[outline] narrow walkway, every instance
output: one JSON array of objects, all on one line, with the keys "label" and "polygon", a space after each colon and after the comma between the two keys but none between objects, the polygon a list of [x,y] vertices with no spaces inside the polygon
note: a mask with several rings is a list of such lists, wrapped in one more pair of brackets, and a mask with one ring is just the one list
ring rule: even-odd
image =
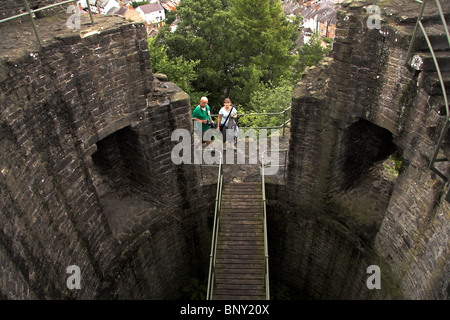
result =
[{"label": "narrow walkway", "polygon": [[[260,160],[260,153],[263,151],[258,148],[257,152],[258,154],[258,164],[249,164],[249,149],[248,145],[251,140],[247,138],[245,154],[245,164],[239,164],[237,160],[237,152],[235,152],[234,159],[234,163],[226,163],[226,151],[223,152],[224,160],[223,170],[224,172],[224,181],[226,187],[229,183],[242,182],[252,182],[261,181]],[[201,169],[202,184],[215,184],[217,181],[217,165],[209,166],[204,165]],[[275,175],[266,175],[266,179],[272,183],[279,184],[283,184],[285,181],[285,172],[284,167],[280,167]],[[289,149],[289,132],[287,128],[286,137],[284,138],[280,137],[278,149]],[[284,152],[279,152],[279,164],[284,165],[287,154]],[[270,147],[268,147],[269,151]]]},{"label": "narrow walkway", "polygon": [[220,226],[218,238],[216,264],[216,285],[213,292],[213,300],[244,300],[248,299],[255,300],[265,299],[265,265],[263,219],[263,206],[260,182],[235,182],[233,183],[226,183],[223,191]]}]

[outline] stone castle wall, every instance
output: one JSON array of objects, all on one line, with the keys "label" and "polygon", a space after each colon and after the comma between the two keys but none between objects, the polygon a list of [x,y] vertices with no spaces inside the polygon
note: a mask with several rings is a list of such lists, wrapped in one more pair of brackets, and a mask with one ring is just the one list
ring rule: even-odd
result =
[{"label": "stone castle wall", "polygon": [[[16,15],[27,12],[23,0],[3,0],[1,5],[0,12],[0,19],[4,19]],[[28,3],[31,10],[38,9],[50,5],[57,3],[62,2],[62,0],[28,0]],[[38,17],[43,17],[48,16],[54,13],[54,12],[58,12],[65,11],[70,4],[68,4],[38,12],[36,15]],[[28,19],[30,17],[25,17]]]},{"label": "stone castle wall", "polygon": [[[131,24],[119,18],[97,20],[97,33],[82,38],[79,33],[64,35],[47,42],[40,51],[2,58],[0,72],[0,112],[0,297],[9,299],[114,298],[180,298],[180,286],[194,274],[207,271],[207,253],[210,245],[210,229],[207,211],[210,215],[214,197],[213,188],[198,189],[197,172],[182,166],[174,166],[171,160],[171,132],[178,127],[192,130],[189,97],[173,84],[155,80],[152,75],[144,25]],[[81,290],[69,290],[66,286],[68,265],[78,265],[81,269]],[[95,159],[98,154],[115,159],[119,162],[103,162],[118,175],[104,173]],[[102,142],[116,138],[122,150],[114,149],[104,152]]]},{"label": "stone castle wall", "polygon": [[[215,187],[200,185],[198,171],[188,166],[174,166],[171,160],[171,132],[178,127],[192,130],[189,97],[172,83],[156,81],[152,76],[144,26],[113,18],[96,17],[96,26],[83,23],[84,30],[68,32],[53,28],[60,34],[51,36],[44,32],[45,44],[40,50],[21,50],[0,59],[0,298],[12,299],[117,298],[177,299],[181,297],[180,286],[194,276],[202,280],[207,270]],[[442,299],[448,297],[449,251],[448,232],[449,204],[443,200],[445,190],[443,182],[426,167],[435,144],[428,133],[436,120],[421,78],[410,73],[403,65],[409,38],[395,23],[385,23],[380,31],[365,28],[366,15],[361,1],[356,1],[341,11],[333,57],[322,60],[320,67],[310,68],[294,91],[287,185],[267,185],[271,279],[276,290],[283,291],[281,284],[288,283],[295,296],[316,299]],[[382,160],[393,153],[401,154],[403,169],[397,178],[389,180],[379,172]],[[381,266],[382,291],[369,291],[365,285],[367,267],[373,264]],[[81,290],[69,290],[66,285],[68,265],[80,265],[82,274]]]},{"label": "stone castle wall", "polygon": [[[450,217],[450,205],[444,199],[446,189],[443,182],[428,167],[435,144],[429,134],[429,128],[437,123],[436,111],[428,105],[429,94],[425,91],[422,78],[409,72],[404,65],[410,37],[404,28],[394,26],[399,20],[392,8],[384,8],[384,12],[391,12],[392,20],[387,21],[385,14],[381,30],[369,30],[366,26],[367,15],[363,2],[345,5],[340,15],[332,58],[325,58],[320,66],[309,69],[295,90],[292,107],[292,122],[287,183],[292,191],[288,201],[301,217],[311,215],[332,219],[360,236],[364,243],[375,250],[374,261],[376,256],[381,256],[387,268],[381,273],[395,279],[392,288],[399,287],[398,292],[389,292],[388,296],[412,299],[442,299],[447,297],[450,251],[448,237],[448,225]],[[397,152],[402,158],[403,167],[398,177],[390,183],[370,169],[379,170],[379,162],[393,152]],[[285,259],[295,259],[289,253]]]}]

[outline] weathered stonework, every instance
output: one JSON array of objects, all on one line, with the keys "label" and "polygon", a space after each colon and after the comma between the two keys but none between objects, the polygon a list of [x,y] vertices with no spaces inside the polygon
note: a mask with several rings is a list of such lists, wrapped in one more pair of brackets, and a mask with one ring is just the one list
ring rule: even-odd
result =
[{"label": "weathered stonework", "polygon": [[[193,166],[175,166],[171,160],[171,133],[178,128],[192,129],[189,97],[161,75],[152,76],[144,26],[113,17],[97,16],[93,27],[83,15],[81,30],[67,30],[67,15],[37,19],[44,46],[38,49],[33,32],[4,25],[1,30],[9,35],[0,48],[0,299],[86,299],[107,298],[130,299],[179,299],[182,295],[180,288],[192,277],[203,279],[208,269],[215,190],[214,185],[202,185],[198,172]],[[450,207],[444,200],[446,189],[442,180],[427,168],[442,120],[430,95],[430,84],[423,73],[413,74],[403,65],[417,9],[407,0],[379,1],[382,11],[382,30],[367,30],[367,1],[343,2],[333,55],[307,71],[293,96],[287,183],[267,182],[270,269],[272,294],[279,298],[287,286],[291,297],[311,299],[448,299]],[[388,177],[383,170],[384,160],[392,153],[400,154],[403,164],[398,177]],[[73,264],[80,266],[82,274],[81,290],[68,290],[66,267]],[[366,285],[368,265],[380,265],[382,290],[369,290]],[[239,179],[246,168],[227,168],[237,176],[227,175],[226,180]],[[245,178],[258,179],[258,168],[252,168],[256,175]]]},{"label": "weathered stonework", "polygon": [[[49,32],[45,34],[43,47],[9,51],[0,61],[1,114],[0,131],[0,297],[10,299],[118,298],[127,299],[175,299],[181,296],[181,286],[194,276],[202,278],[207,270],[210,239],[210,217],[213,211],[214,188],[200,186],[196,169],[186,166],[175,166],[171,160],[172,147],[171,132],[178,128],[192,129],[189,97],[172,83],[153,80],[144,26],[127,22],[120,18],[98,17],[94,29],[83,20],[83,29],[76,32],[62,29],[56,37]],[[68,265],[79,265],[82,277],[80,290],[69,290],[66,286]],[[87,31],[95,32],[86,36]]]},{"label": "weathered stonework", "polygon": [[[449,264],[449,237],[450,205],[444,199],[446,189],[443,182],[427,167],[436,142],[428,135],[430,127],[440,121],[428,102],[430,97],[421,75],[414,75],[404,66],[413,22],[418,9],[402,12],[397,7],[411,8],[412,4],[385,1],[379,4],[383,13],[381,30],[369,30],[366,25],[368,15],[365,10],[370,3],[363,1],[344,2],[337,30],[337,36],[332,58],[325,58],[319,66],[310,68],[295,90],[293,98],[291,135],[289,155],[287,208],[297,212],[297,217],[289,215],[299,223],[312,215],[316,219],[337,223],[352,234],[348,241],[356,234],[372,254],[362,258],[367,265],[374,257],[382,257],[383,274],[389,276],[391,289],[381,293],[381,297],[403,297],[409,299],[443,299],[448,296]],[[402,154],[403,166],[398,178],[388,185],[382,179],[370,178],[370,168],[394,152]],[[298,279],[299,286],[315,297],[327,297],[322,290],[316,292],[304,283],[313,282],[306,274]],[[303,256],[288,252],[278,265],[301,263]],[[293,231],[286,231],[286,239],[301,237],[299,252],[310,252],[303,236]],[[372,215],[376,221],[376,229],[367,228]],[[304,273],[308,267],[304,265],[294,272]],[[325,261],[334,261],[337,251]],[[333,297],[347,297],[334,292]],[[370,209],[363,208],[366,202]],[[389,188],[383,192],[383,185]]]}]

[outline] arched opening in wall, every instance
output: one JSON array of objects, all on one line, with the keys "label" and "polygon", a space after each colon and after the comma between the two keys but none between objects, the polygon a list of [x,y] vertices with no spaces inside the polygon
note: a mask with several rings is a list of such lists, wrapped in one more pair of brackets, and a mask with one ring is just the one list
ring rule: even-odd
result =
[{"label": "arched opening in wall", "polygon": [[[211,234],[209,225],[210,215],[214,210],[215,188],[208,185],[200,189],[201,199],[196,207],[183,210],[174,203],[180,199],[177,195],[162,195],[158,167],[162,160],[158,152],[149,142],[150,138],[158,138],[151,132],[142,133],[128,126],[109,135],[96,143],[97,150],[92,156],[91,176],[98,195],[103,214],[120,246],[114,248],[122,251],[112,251],[118,254],[114,260],[113,275],[119,274],[121,279],[120,283],[111,283],[110,287],[104,288],[104,294],[134,299],[179,299],[190,290],[190,279],[197,279],[201,282],[195,290],[203,289],[202,281],[207,278]],[[165,200],[162,196],[168,196]]]},{"label": "arched opening in wall", "polygon": [[92,156],[94,165],[94,169],[99,175],[103,182],[103,186],[107,190],[101,190],[100,194],[110,193],[111,192],[123,194],[141,193],[141,191],[146,184],[148,175],[147,165],[144,154],[140,145],[138,134],[128,126],[113,133],[101,140],[97,142],[97,151]]},{"label": "arched opening in wall", "polygon": [[154,191],[150,182],[151,176],[149,166],[139,134],[128,126],[111,134],[97,142],[97,150],[92,156],[93,164],[91,172],[93,180],[104,214],[114,234],[122,234],[134,229],[137,233],[144,232],[142,220],[145,219],[158,209],[158,205],[155,200]]},{"label": "arched opening in wall", "polygon": [[373,240],[380,227],[386,211],[394,186],[403,164],[400,151],[393,142],[393,136],[391,132],[364,119],[360,119],[345,129],[342,137],[340,146],[341,150],[335,168],[335,174],[332,180],[330,196],[330,203],[329,210],[337,215],[338,221],[347,226],[360,236],[369,240]]},{"label": "arched opening in wall", "polygon": [[341,183],[341,188],[344,190],[349,188],[370,172],[368,171],[381,161],[386,159],[395,152],[397,148],[393,142],[393,138],[392,133],[385,129],[373,124],[367,120],[361,119],[345,129],[343,137],[343,151],[341,154],[341,166],[342,170]]}]

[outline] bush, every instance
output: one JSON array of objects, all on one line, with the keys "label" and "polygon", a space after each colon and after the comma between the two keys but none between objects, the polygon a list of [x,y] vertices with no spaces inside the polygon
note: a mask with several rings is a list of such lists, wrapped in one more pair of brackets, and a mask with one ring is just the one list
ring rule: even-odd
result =
[{"label": "bush", "polygon": [[145,5],[151,3],[148,1],[142,1],[138,2],[133,2],[131,3],[133,8],[135,9],[136,8],[139,6]]}]

